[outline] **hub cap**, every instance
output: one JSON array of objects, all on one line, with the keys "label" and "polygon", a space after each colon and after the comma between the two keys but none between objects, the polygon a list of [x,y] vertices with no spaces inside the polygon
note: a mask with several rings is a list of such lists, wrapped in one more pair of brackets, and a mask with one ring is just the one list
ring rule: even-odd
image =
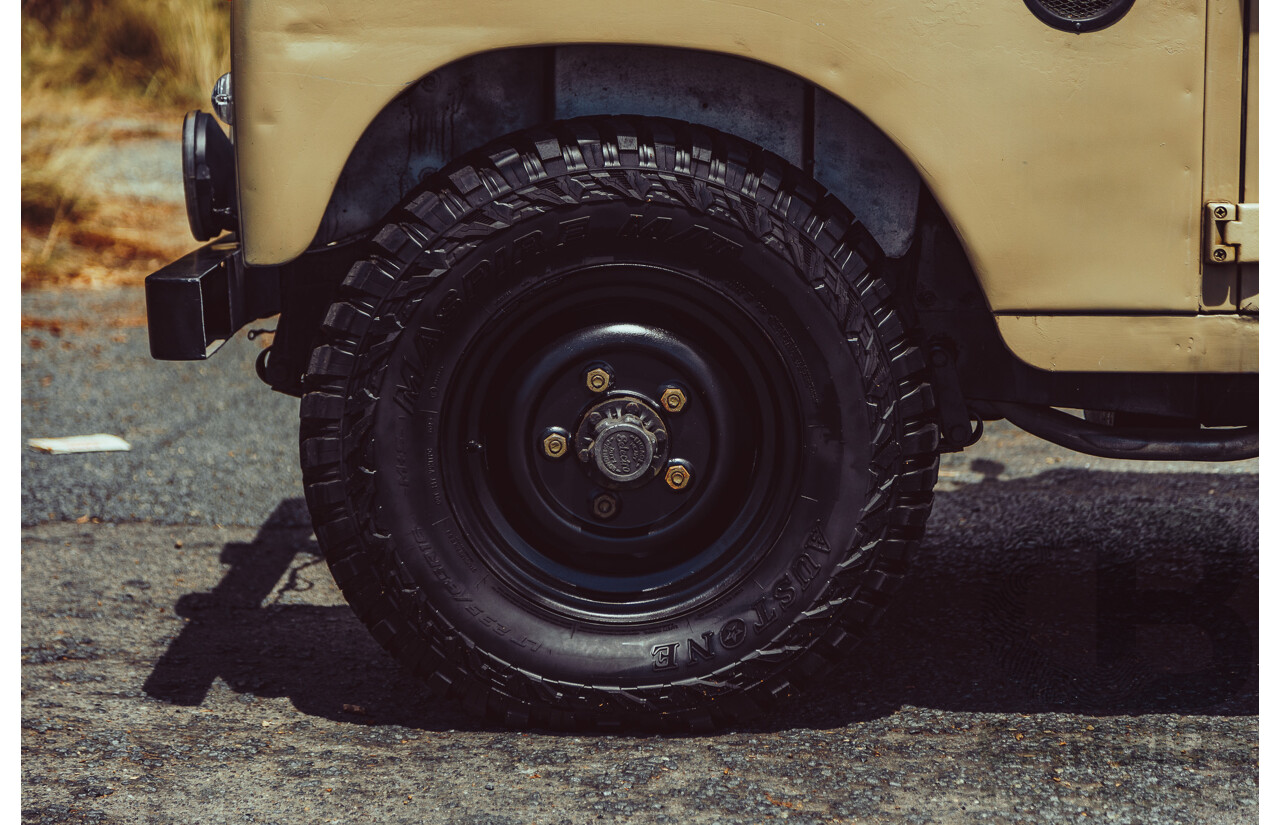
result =
[{"label": "hub cap", "polygon": [[640,485],[650,480],[663,469],[667,453],[668,435],[666,426],[657,411],[642,398],[632,395],[621,395],[590,407],[577,429],[575,443],[579,460],[584,463],[586,471],[606,487],[617,488]]}]

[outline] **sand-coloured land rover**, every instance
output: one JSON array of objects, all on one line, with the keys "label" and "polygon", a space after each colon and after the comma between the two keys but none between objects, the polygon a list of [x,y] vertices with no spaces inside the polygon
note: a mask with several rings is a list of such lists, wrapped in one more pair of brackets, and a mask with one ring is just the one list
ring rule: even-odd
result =
[{"label": "sand-coloured land rover", "polygon": [[233,0],[232,70],[214,89],[212,114],[190,113],[184,125],[184,173],[191,230],[208,244],[146,282],[152,353],[159,359],[202,359],[251,320],[279,314],[274,342],[257,364],[267,385],[300,398],[300,463],[317,539],[347,600],[378,641],[433,688],[504,724],[562,727],[642,724],[695,731],[745,717],[810,681],[860,639],[900,581],[929,514],[939,454],[972,445],[986,421],[1004,418],[1045,439],[1097,456],[1225,461],[1256,455],[1258,404],[1258,4],[1256,0],[1004,0],[970,3],[887,0],[650,0],[468,0]]}]

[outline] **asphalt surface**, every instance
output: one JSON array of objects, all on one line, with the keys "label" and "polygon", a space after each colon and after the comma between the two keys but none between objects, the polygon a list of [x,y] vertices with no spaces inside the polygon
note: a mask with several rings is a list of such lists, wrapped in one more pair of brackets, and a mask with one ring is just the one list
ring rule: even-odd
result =
[{"label": "asphalt surface", "polygon": [[933,516],[912,577],[867,643],[818,688],[794,697],[754,725],[707,736],[571,735],[486,728],[449,703],[429,703],[353,617],[328,576],[308,526],[296,457],[297,400],[271,393],[252,373],[260,343],[240,335],[207,363],[157,363],[148,358],[140,289],[23,295],[21,438],[111,432],[133,443],[132,452],[53,456],[22,449],[22,821],[26,823],[601,822],[1004,822],[1241,823],[1258,821],[1258,464],[1129,463],[1078,456],[997,424],[967,453],[945,457]]}]

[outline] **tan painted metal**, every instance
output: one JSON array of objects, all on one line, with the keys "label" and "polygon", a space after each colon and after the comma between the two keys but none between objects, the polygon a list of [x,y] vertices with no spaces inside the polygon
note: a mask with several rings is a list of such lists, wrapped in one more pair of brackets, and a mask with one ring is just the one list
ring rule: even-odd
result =
[{"label": "tan painted metal", "polygon": [[[1059,312],[1188,313],[1165,324],[1201,328],[1192,314],[1202,307],[1201,233],[1208,0],[1140,0],[1122,20],[1099,32],[1077,35],[1045,27],[1019,2],[960,3],[938,0],[654,0],[641,4],[585,0],[409,0],[375,3],[347,0],[238,0],[233,21],[238,159],[246,260],[253,264],[279,263],[297,256],[309,245],[345,159],[369,120],[396,94],[428,72],[466,55],[514,46],[598,42],[659,45],[722,52],[753,58],[801,76],[859,109],[905,151],[952,220],[993,311],[1036,316]],[[1007,338],[1014,353],[1035,364],[1047,360],[1036,336]],[[1001,321],[1000,330],[1021,329],[1020,322]]]},{"label": "tan painted metal", "polygon": [[[1244,50],[1244,10],[1242,0],[1207,0],[1205,86],[1203,198],[1205,202],[1238,203],[1240,198],[1240,160]],[[1215,262],[1211,248],[1206,248],[1210,256],[1205,258],[1201,310],[1207,312],[1236,312],[1239,304],[1239,266],[1233,258],[1227,263]],[[1211,222],[1206,220],[1202,229],[1207,241],[1213,230]]]},{"label": "tan painted metal", "polygon": [[1182,372],[1251,373],[1259,370],[1258,318],[1236,315],[1205,315],[1181,317],[1153,316],[1042,316],[1005,315],[996,317],[1001,335],[1013,351],[1034,366],[1050,371],[1117,372]]},{"label": "tan painted metal", "polygon": [[[1246,40],[1248,48],[1244,162],[1243,201],[1257,203],[1259,199],[1259,58],[1260,53],[1258,20],[1259,8],[1258,0],[1249,0],[1249,29]],[[1241,266],[1240,289],[1240,307],[1242,311],[1255,313],[1259,312],[1259,264],[1249,263]]]}]

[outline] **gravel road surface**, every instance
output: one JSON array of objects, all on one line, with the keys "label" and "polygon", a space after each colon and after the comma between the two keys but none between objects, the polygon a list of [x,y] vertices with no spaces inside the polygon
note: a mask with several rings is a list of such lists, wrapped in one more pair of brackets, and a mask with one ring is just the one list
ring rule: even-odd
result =
[{"label": "gravel road surface", "polygon": [[308,527],[296,457],[296,400],[271,393],[252,373],[259,344],[239,335],[209,362],[166,364],[149,360],[140,289],[23,295],[22,438],[112,432],[132,442],[132,452],[53,457],[24,448],[22,462],[22,821],[26,823],[364,823],[807,822],[1244,823],[1258,820],[1258,464],[1131,463],[1081,457],[997,424],[974,449],[944,459],[935,510],[914,574],[868,643],[818,689],[794,697],[755,725],[708,736],[576,735],[505,731],[478,724],[452,704],[430,703],[360,627],[334,587]]}]

